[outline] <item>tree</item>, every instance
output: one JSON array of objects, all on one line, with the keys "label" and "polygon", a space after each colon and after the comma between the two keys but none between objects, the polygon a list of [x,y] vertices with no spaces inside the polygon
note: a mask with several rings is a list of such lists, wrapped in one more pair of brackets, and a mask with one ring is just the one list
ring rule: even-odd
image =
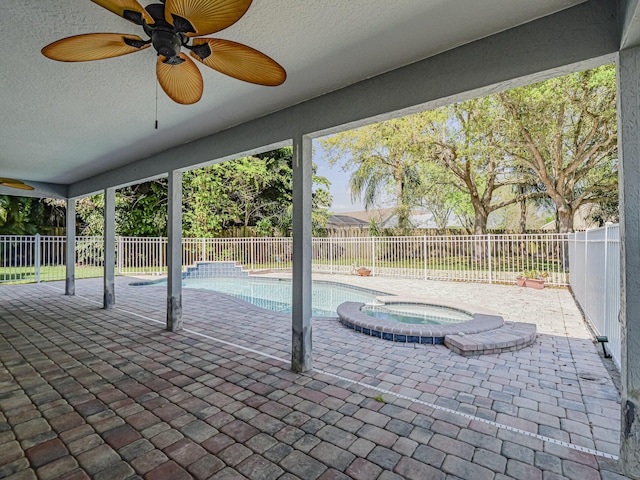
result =
[{"label": "tree", "polygon": [[[511,185],[524,183],[517,170],[513,169],[502,151],[497,145],[502,140],[498,121],[501,116],[500,107],[493,95],[443,107],[438,114],[431,115],[427,132],[421,141],[432,150],[432,157],[449,170],[454,186],[468,198],[473,210],[473,233],[478,234],[486,234],[488,218],[492,212],[518,202],[541,195],[539,192],[529,192],[523,191],[518,195],[499,200],[496,195],[499,189]],[[463,208],[459,208],[459,216],[465,213]]]},{"label": "tree", "polygon": [[394,203],[394,211],[398,219],[398,227],[404,231],[411,227],[409,217],[412,208],[416,206],[417,199],[416,190],[420,183],[418,165],[424,154],[424,148],[416,140],[424,131],[425,114],[419,114],[387,121],[340,133],[320,140],[321,144],[327,151],[331,165],[342,161],[342,169],[347,172],[351,172],[350,187],[352,198],[361,198],[366,209],[374,208],[384,194],[389,195]]},{"label": "tree", "polygon": [[[293,152],[291,147],[287,147],[255,156],[259,159],[266,162],[267,175],[271,180],[263,192],[261,196],[264,207],[261,211],[261,223],[262,227],[269,225],[283,236],[291,235],[293,215],[292,209],[293,175]],[[328,179],[316,174],[317,165],[313,164],[312,168],[313,172],[312,181],[313,185],[312,200],[312,230],[314,235],[319,235],[325,230],[329,215],[328,208],[331,203],[331,196],[329,192],[330,183]]]},{"label": "tree", "polygon": [[573,215],[583,204],[607,202],[617,190],[617,128],[615,108],[615,71],[611,65],[500,93],[497,97],[504,108],[505,141],[500,146],[504,153],[525,167],[534,171],[546,194],[553,202],[557,212],[558,228],[561,233],[573,231]]},{"label": "tree", "polygon": [[37,233],[37,226],[33,220],[32,207],[34,199],[27,197],[19,197],[3,195],[0,198],[0,234],[27,235],[31,235]]},{"label": "tree", "polygon": [[[291,234],[292,214],[293,159],[291,147],[285,147],[274,151],[235,160],[188,172],[185,189],[190,199],[189,205],[185,202],[186,229],[194,236],[216,236],[225,228],[236,226],[244,227],[257,226],[260,235],[277,233],[287,236]],[[312,222],[314,231],[318,232],[325,227],[328,219],[327,207],[332,201],[328,190],[329,182],[326,178],[315,175],[316,166],[314,165],[312,204]]]},{"label": "tree", "polygon": [[437,229],[439,233],[444,234],[448,225],[452,215],[458,215],[463,214],[469,205],[468,198],[455,186],[455,182],[450,171],[439,164],[432,161],[428,160],[421,163],[419,169],[420,179],[420,183],[415,192],[417,199],[416,203],[421,207],[431,212]]},{"label": "tree", "polygon": [[617,192],[613,192],[617,195],[612,195],[609,200],[601,202],[595,205],[590,214],[589,219],[601,227],[608,223],[619,223],[619,208]]},{"label": "tree", "polygon": [[166,235],[168,218],[167,207],[167,179],[157,180],[119,189],[116,198],[116,230],[118,235],[137,237],[157,237]]},{"label": "tree", "polygon": [[218,164],[186,172],[183,177],[183,234],[187,237],[217,237],[223,229],[233,224],[233,218],[237,218],[236,206],[226,194],[225,178],[223,164]]},{"label": "tree", "polygon": [[0,234],[11,235],[33,235],[37,233],[46,234],[56,233],[56,229],[64,225],[64,210],[60,210],[60,205],[65,201],[42,199],[28,197],[0,195]]},{"label": "tree", "polygon": [[81,197],[76,203],[76,210],[78,221],[78,230],[80,235],[93,236],[99,236],[104,234],[104,194],[99,194],[88,197]]},{"label": "tree", "polygon": [[[154,237],[166,235],[167,217],[167,183],[165,178],[118,189],[116,193],[116,221],[115,230],[117,235],[137,237]],[[96,236],[103,235],[104,229],[104,194],[99,194],[88,197],[83,197],[77,201],[76,207],[80,234],[85,235]]]},{"label": "tree", "polygon": [[[292,170],[292,149],[288,147],[256,156],[246,157],[183,173],[183,234],[188,237],[218,237],[224,229],[232,227],[258,227],[259,235],[272,234],[277,231],[286,236],[291,233]],[[121,189],[116,192],[116,234],[127,236],[161,236],[166,234],[167,216],[167,183],[165,178]],[[77,208],[82,233],[88,235],[101,235],[103,231],[103,218],[104,202],[102,194],[81,199]],[[329,182],[326,178],[314,175],[314,183],[312,221],[316,232],[325,227],[328,217],[327,207],[331,202],[328,190]]]}]

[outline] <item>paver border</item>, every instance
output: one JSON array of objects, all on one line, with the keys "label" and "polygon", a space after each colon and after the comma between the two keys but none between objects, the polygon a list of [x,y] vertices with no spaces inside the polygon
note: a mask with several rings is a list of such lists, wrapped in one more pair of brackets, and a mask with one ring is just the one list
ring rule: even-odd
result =
[{"label": "paver border", "polygon": [[344,302],[337,307],[338,320],[346,327],[364,334],[395,342],[410,343],[444,345],[446,335],[466,335],[484,332],[499,328],[504,325],[503,317],[483,307],[445,302],[440,299],[422,298],[403,296],[380,296],[376,299],[384,304],[399,303],[408,303],[424,305],[432,305],[464,311],[472,315],[473,319],[466,322],[444,325],[426,325],[404,324],[388,320],[380,319],[369,316],[360,310],[366,305],[360,302]]}]

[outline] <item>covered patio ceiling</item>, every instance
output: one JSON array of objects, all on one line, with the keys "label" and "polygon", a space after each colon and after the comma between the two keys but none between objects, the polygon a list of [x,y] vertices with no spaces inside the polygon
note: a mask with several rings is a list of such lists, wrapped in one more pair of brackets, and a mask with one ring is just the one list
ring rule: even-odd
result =
[{"label": "covered patio ceiling", "polygon": [[[537,38],[528,37],[531,63],[528,69],[478,78],[478,65],[469,64],[445,73],[437,63],[426,72],[440,83],[449,83],[453,74],[460,82],[460,91],[529,73],[571,62],[580,62],[616,51],[619,46],[618,22],[632,33],[634,15],[623,10],[622,21],[615,22],[615,1],[546,0],[533,2],[522,0],[395,1],[369,0],[326,2],[254,1],[244,18],[214,37],[241,42],[265,52],[284,66],[289,76],[280,87],[261,87],[235,80],[203,67],[204,93],[202,100],[191,107],[176,104],[158,91],[158,130],[154,128],[156,109],[155,50],[105,60],[70,64],[48,60],[39,51],[50,42],[72,35],[96,32],[140,33],[141,28],[86,0],[63,0],[53,3],[28,0],[6,5],[0,23],[4,38],[14,44],[1,52],[0,101],[4,113],[0,133],[0,176],[20,179],[39,187],[33,195],[78,196],[105,188],[161,175],[169,169],[222,159],[221,155],[242,153],[235,146],[205,155],[190,155],[188,143],[246,125],[258,139],[247,143],[247,150],[285,141],[275,121],[270,135],[263,135],[264,125],[247,123],[266,115],[300,113],[300,106],[320,107],[321,124],[308,123],[309,129],[333,127],[397,109],[400,103],[378,96],[380,106],[366,111],[353,108],[346,114],[335,105],[346,105],[340,95],[350,97],[377,76],[386,82],[381,86],[393,100],[400,94],[407,96],[406,106],[443,97],[429,77],[421,74],[423,92],[395,91],[386,87],[394,71],[409,64],[426,66],[424,60],[445,52],[459,51],[461,45],[476,45],[483,51],[498,47],[489,72],[505,70],[522,52],[522,45],[513,44],[514,58],[510,56],[508,39],[495,35],[536,20],[543,22],[531,31],[558,30],[541,45]],[[537,58],[547,48],[573,49],[579,41],[582,50],[543,66]],[[467,54],[486,66],[486,61],[470,50]],[[138,161],[152,159],[156,169]],[[0,186],[0,193],[17,193]],[[308,103],[324,95],[319,104]],[[308,109],[303,115],[314,116]]]}]

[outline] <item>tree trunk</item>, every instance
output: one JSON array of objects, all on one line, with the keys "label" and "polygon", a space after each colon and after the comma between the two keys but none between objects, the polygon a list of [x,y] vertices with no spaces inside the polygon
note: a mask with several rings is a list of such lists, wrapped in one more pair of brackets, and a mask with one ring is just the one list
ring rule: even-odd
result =
[{"label": "tree trunk", "polygon": [[487,230],[487,223],[488,215],[483,209],[474,207],[475,211],[474,231],[474,235],[482,235],[486,234]]},{"label": "tree trunk", "polygon": [[525,235],[526,231],[527,213],[527,209],[526,200],[522,200],[520,203],[520,233]]},{"label": "tree trunk", "polygon": [[557,211],[558,233],[568,233],[573,232],[573,221],[574,213],[570,206],[566,205],[558,207]]},{"label": "tree trunk", "polygon": [[409,209],[406,205],[398,204],[396,209],[398,221],[398,228],[406,235],[409,229],[409,225],[410,221],[409,220],[410,214]]},{"label": "tree trunk", "polygon": [[408,230],[409,224],[409,214],[410,216],[409,208],[405,201],[405,189],[404,183],[400,175],[396,180],[397,184],[397,201],[396,212],[398,220],[398,228],[402,231],[403,235],[406,235]]}]

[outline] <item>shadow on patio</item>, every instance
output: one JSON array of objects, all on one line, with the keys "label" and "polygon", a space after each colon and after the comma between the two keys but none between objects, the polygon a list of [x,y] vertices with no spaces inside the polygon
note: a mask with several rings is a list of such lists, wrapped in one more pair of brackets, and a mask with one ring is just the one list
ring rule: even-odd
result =
[{"label": "shadow on patio", "polygon": [[[159,287],[130,287],[131,278],[117,278],[115,309],[101,310],[102,279],[77,281],[77,297],[64,297],[61,283],[0,287],[0,423],[0,477],[54,479],[197,478],[304,479],[489,479],[620,478],[617,462],[620,406],[618,394],[567,290],[530,291],[508,286],[377,279],[374,288],[391,293],[416,294],[428,288],[430,297],[441,295],[490,306],[509,320],[536,322],[539,334],[534,345],[517,352],[464,358],[441,346],[411,346],[379,340],[348,330],[332,319],[314,319],[314,371],[300,376],[289,371],[291,334],[289,317],[265,311],[224,295],[195,290],[183,290],[185,331],[176,334],[163,331],[167,290]],[[371,279],[345,277],[338,280],[371,287]]]}]

